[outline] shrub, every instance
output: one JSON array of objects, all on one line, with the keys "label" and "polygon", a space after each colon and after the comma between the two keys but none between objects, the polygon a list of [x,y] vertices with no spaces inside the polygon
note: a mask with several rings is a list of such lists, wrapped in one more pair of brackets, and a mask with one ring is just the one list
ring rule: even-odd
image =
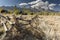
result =
[{"label": "shrub", "polygon": [[20,11],[19,10],[15,10],[14,13],[15,14],[20,14]]}]

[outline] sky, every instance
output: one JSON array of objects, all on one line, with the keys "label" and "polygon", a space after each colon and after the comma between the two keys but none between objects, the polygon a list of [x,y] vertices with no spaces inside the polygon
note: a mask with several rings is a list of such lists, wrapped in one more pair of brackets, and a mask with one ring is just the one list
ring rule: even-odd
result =
[{"label": "sky", "polygon": [[27,0],[29,1],[25,0],[0,0],[0,6],[4,6],[8,5],[6,6],[14,5],[18,5],[19,3],[26,2],[31,2],[33,0]]},{"label": "sky", "polygon": [[[24,4],[25,3],[27,4],[31,2],[37,1],[37,0],[0,0],[0,6],[13,6],[13,5],[18,5],[22,3]],[[42,0],[44,2],[48,1],[49,4],[55,4],[53,5],[54,7],[51,6],[50,8],[57,11],[60,11],[60,5],[59,4],[60,4],[60,0]],[[39,0],[38,0],[39,1]],[[41,3],[41,2],[40,2]],[[56,5],[55,5],[56,4]],[[34,6],[34,5],[33,5]],[[52,8],[51,7],[52,7]],[[54,8],[54,9],[53,9]]]},{"label": "sky", "polygon": [[[34,0],[0,0],[0,5],[16,5],[23,2],[27,2],[36,1]],[[60,4],[60,0],[42,0],[44,1],[48,1],[50,3]]]},{"label": "sky", "polygon": [[49,1],[49,3],[51,3],[60,4],[60,0],[42,0],[45,1]]},{"label": "sky", "polygon": [[16,5],[20,3],[22,1],[16,0],[0,0],[0,6],[7,6]]}]

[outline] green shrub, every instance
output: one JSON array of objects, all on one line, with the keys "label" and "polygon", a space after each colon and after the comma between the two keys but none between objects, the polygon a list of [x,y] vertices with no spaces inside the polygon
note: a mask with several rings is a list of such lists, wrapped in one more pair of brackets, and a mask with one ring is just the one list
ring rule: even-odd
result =
[{"label": "green shrub", "polygon": [[15,14],[20,14],[20,11],[19,10],[15,10],[14,13]]}]

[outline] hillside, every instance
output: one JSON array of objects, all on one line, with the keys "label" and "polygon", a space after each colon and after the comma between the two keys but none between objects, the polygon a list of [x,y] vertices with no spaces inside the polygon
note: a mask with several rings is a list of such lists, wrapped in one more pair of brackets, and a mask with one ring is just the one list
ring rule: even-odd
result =
[{"label": "hillside", "polygon": [[[0,33],[2,36],[1,36],[1,39],[3,39],[3,40],[60,40],[60,16],[51,16],[51,15],[47,16],[46,15],[44,16],[43,15],[19,15],[19,16],[16,16],[16,15],[14,16],[14,15],[10,15],[10,16],[7,15],[4,16],[3,14],[4,18],[2,17],[2,19],[0,18],[0,21],[3,21],[3,23],[6,22],[6,24],[5,24],[8,29],[8,31],[7,30],[3,30],[3,28],[2,27],[4,27],[3,24],[1,25],[1,23],[0,23],[0,26],[2,26],[0,30],[1,30]],[[8,23],[8,21],[10,21],[10,23]],[[5,19],[5,20],[2,20],[2,19]],[[4,34],[2,34],[2,31]],[[10,17],[8,18],[8,17]],[[10,20],[9,19],[10,18]],[[7,16],[8,16],[8,17]],[[6,19],[5,19],[6,18]],[[7,22],[6,21],[7,21]]]}]

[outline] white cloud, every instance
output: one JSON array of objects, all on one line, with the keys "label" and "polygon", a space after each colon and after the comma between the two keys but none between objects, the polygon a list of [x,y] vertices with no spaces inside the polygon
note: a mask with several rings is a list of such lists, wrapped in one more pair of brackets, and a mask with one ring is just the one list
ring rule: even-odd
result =
[{"label": "white cloud", "polygon": [[53,4],[49,4],[49,2],[48,1],[42,2],[44,1],[39,1],[41,2],[38,2],[30,7],[34,8],[39,9],[41,8],[46,10],[51,9],[49,10],[54,10],[54,6],[56,6],[56,4],[51,3]]},{"label": "white cloud", "polygon": [[56,6],[56,4],[53,4],[53,3],[48,6]]},{"label": "white cloud", "polygon": [[26,3],[20,3],[19,5],[22,9],[23,7],[27,8],[28,4]]},{"label": "white cloud", "polygon": [[36,7],[40,7],[43,6],[44,2],[38,2],[40,3],[36,3],[36,4],[31,6],[32,8]]},{"label": "white cloud", "polygon": [[46,3],[45,1],[43,5],[42,3],[43,6],[40,7],[46,10],[48,10],[48,6],[49,4],[47,0]]},{"label": "white cloud", "polygon": [[42,1],[43,0],[37,0],[35,1],[34,1],[27,3],[32,5]]},{"label": "white cloud", "polygon": [[22,6],[29,5],[26,3],[21,3],[18,5]]},{"label": "white cloud", "polygon": [[48,3],[49,5],[48,1],[44,2],[42,1],[40,1],[30,7],[34,8],[39,9],[41,8],[47,10],[48,10]]},{"label": "white cloud", "polygon": [[56,4],[52,4],[54,3],[50,4],[49,3],[49,8],[50,10],[54,10],[54,6],[56,6]]},{"label": "white cloud", "polygon": [[53,4],[49,4],[49,2],[47,1],[43,2],[42,0],[35,0],[37,1],[33,1],[28,3],[22,3],[18,5],[23,6],[28,6],[28,8],[31,7],[31,8],[35,8],[39,10],[40,9],[42,9],[49,10],[47,9],[54,10],[54,6],[56,6],[56,4],[51,3]]}]

